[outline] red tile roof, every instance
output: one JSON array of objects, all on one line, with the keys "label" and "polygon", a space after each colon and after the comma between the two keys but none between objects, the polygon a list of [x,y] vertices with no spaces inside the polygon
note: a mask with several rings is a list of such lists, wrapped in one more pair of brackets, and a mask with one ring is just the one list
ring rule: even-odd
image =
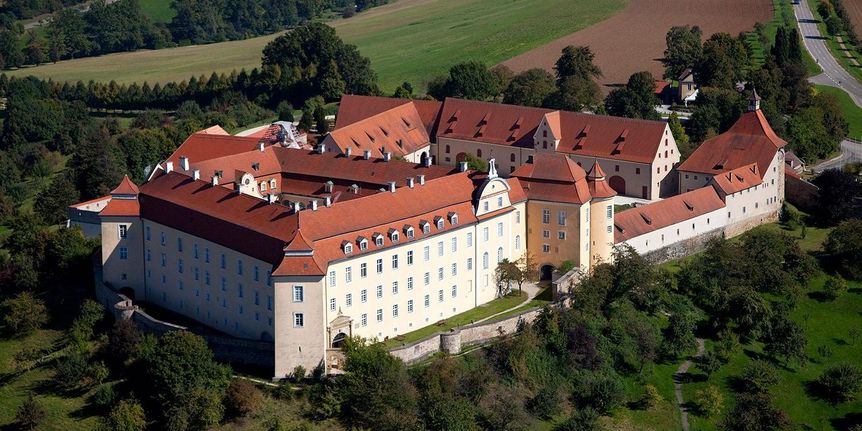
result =
[{"label": "red tile roof", "polygon": [[786,176],[788,176],[792,177],[796,179],[802,179],[798,172],[797,172],[789,166],[785,164],[785,169],[784,171]]},{"label": "red tile roof", "polygon": [[104,209],[99,214],[99,216],[112,216],[135,217],[140,214],[140,207],[138,199],[114,199],[116,198],[110,200]]},{"label": "red tile roof", "polygon": [[593,198],[598,198],[603,199],[612,197],[618,194],[609,185],[606,180],[606,175],[600,166],[597,160],[596,160],[587,175],[587,180],[589,188],[590,194]]},{"label": "red tile roof", "polygon": [[110,192],[111,195],[135,195],[139,193],[139,189],[137,185],[133,183],[127,175],[124,176],[119,185],[115,189]]},{"label": "red tile roof", "polygon": [[759,170],[756,163],[751,164],[716,175],[712,179],[715,185],[725,194],[731,194],[759,185],[762,181]]},{"label": "red tile roof", "polygon": [[655,160],[659,147],[663,141],[666,123],[659,121],[653,121],[560,111],[560,121],[562,138],[557,148],[558,152],[568,153],[576,155],[637,162],[642,163],[651,163]]},{"label": "red tile roof", "polygon": [[786,142],[776,135],[766,120],[761,111],[746,112],[728,131],[706,141],[695,150],[692,155],[678,166],[678,171],[716,174],[741,167],[753,162],[757,163],[760,174],[764,175],[779,149],[785,146]]},{"label": "red tile roof", "polygon": [[401,99],[375,96],[349,95],[343,95],[340,103],[335,126],[335,130],[384,112],[393,108],[407,104],[412,104],[416,110],[429,136],[433,136],[432,130],[436,124],[442,105],[439,101]]},{"label": "red tile roof", "polygon": [[444,101],[436,132],[436,138],[442,137],[519,147],[534,148],[533,136],[544,115],[553,111],[545,109],[459,99],[448,98]]},{"label": "red tile roof", "polygon": [[343,154],[348,148],[356,154],[361,154],[365,151],[370,151],[373,157],[383,157],[383,153],[388,152],[394,155],[405,156],[430,145],[430,138],[413,103],[405,103],[388,110],[334,130],[329,135],[325,142],[337,145]]},{"label": "red tile roof", "polygon": [[227,135],[207,133],[206,131],[200,131],[192,134],[166,159],[174,164],[175,169],[179,169],[179,158],[182,156],[188,157],[191,163],[196,163],[208,160],[237,154],[257,149],[258,147],[259,138],[253,137],[243,137]]},{"label": "red tile roof", "polygon": [[723,208],[725,204],[713,187],[704,187],[663,200],[615,214],[614,222],[615,228],[614,238],[616,244],[644,234]]},{"label": "red tile roof", "polygon": [[566,203],[582,204],[589,201],[591,197],[584,170],[566,155],[557,153],[537,153],[533,155],[532,162],[522,165],[510,175],[520,181],[528,198],[547,201]]}]

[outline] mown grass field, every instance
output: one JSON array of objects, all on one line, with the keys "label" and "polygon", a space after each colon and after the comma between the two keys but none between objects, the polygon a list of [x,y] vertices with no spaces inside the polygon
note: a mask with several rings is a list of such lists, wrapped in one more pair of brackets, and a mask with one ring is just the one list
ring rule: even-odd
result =
[{"label": "mown grass field", "polygon": [[846,118],[849,124],[849,137],[856,139],[862,139],[862,108],[856,105],[850,97],[843,90],[829,86],[817,85],[816,87],[818,92],[834,95],[837,99]]},{"label": "mown grass field", "polygon": [[[375,8],[349,19],[331,21],[343,39],[358,46],[362,54],[370,58],[383,90],[389,92],[402,82],[407,80],[419,89],[432,77],[446,72],[451,65],[468,60],[483,61],[490,65],[507,59],[611,16],[626,4],[626,0],[610,0],[599,2],[587,0],[496,0],[400,0],[389,5]],[[113,54],[97,57],[71,60],[5,72],[13,76],[34,75],[59,81],[115,81],[119,83],[177,81],[200,75],[259,66],[262,48],[278,35],[271,35],[244,40],[158,50]],[[169,20],[173,12],[163,0],[143,0],[142,6],[147,14],[155,19]]]},{"label": "mown grass field", "polygon": [[172,18],[177,14],[170,6],[171,2],[170,0],[139,0],[140,7],[144,14],[151,20],[156,23],[165,23],[170,22]]}]

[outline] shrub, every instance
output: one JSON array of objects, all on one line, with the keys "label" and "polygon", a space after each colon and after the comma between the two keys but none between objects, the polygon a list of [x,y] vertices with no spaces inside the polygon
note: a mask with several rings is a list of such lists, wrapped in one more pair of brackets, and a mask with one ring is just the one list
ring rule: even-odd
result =
[{"label": "shrub", "polygon": [[305,379],[306,375],[306,369],[301,365],[297,365],[294,369],[292,373],[292,376],[295,381],[300,382]]},{"label": "shrub", "polygon": [[101,384],[96,390],[93,394],[91,400],[94,404],[100,407],[108,407],[114,404],[116,400],[116,393],[112,384]]},{"label": "shrub", "polygon": [[838,276],[830,276],[824,285],[824,290],[823,290],[825,298],[831,301],[836,299],[842,294],[847,291],[848,286],[846,281],[842,277]]},{"label": "shrub", "polygon": [[572,395],[574,401],[580,408],[591,407],[601,414],[607,414],[615,408],[621,405],[624,399],[624,390],[620,379],[616,374],[611,371],[605,372],[591,373],[585,373],[579,378]]},{"label": "shrub", "polygon": [[773,366],[765,361],[756,360],[747,365],[743,370],[740,380],[741,388],[743,392],[754,393],[764,393],[768,392],[770,387],[778,383],[779,378]]},{"label": "shrub", "polygon": [[225,392],[225,407],[229,415],[236,417],[244,417],[254,412],[263,403],[263,397],[261,393],[253,383],[243,379],[233,379]]},{"label": "shrub", "polygon": [[138,401],[126,399],[119,402],[111,411],[106,420],[106,425],[108,429],[115,431],[141,431],[145,429],[146,425],[146,420],[144,410]]},{"label": "shrub", "polygon": [[15,420],[22,429],[31,430],[37,429],[46,416],[46,412],[39,402],[35,400],[31,393],[18,409],[16,413]]},{"label": "shrub", "polygon": [[597,431],[601,429],[598,422],[599,414],[593,409],[588,407],[586,408],[577,410],[570,417],[555,428],[555,431]]},{"label": "shrub", "polygon": [[857,367],[848,363],[840,363],[829,366],[817,380],[816,384],[822,396],[827,399],[834,402],[843,402],[853,400],[862,385],[862,371]]},{"label": "shrub", "polygon": [[552,383],[543,386],[529,402],[528,407],[529,411],[537,417],[544,419],[549,419],[555,416],[561,412],[566,398],[565,390],[558,384]]},{"label": "shrub", "polygon": [[135,324],[129,320],[117,320],[109,334],[108,353],[110,358],[117,363],[122,363],[134,357],[138,354],[139,345],[142,340],[142,334]]},{"label": "shrub", "polygon": [[35,297],[29,292],[23,292],[2,302],[2,308],[5,314],[3,320],[7,327],[16,335],[20,336],[25,335],[43,326],[48,320],[47,309],[43,301]]},{"label": "shrub", "polygon": [[55,368],[55,379],[58,385],[62,388],[68,390],[80,387],[85,386],[87,376],[90,368],[86,356],[80,353],[74,352],[59,361]]},{"label": "shrub", "polygon": [[645,390],[644,394],[641,399],[641,405],[646,409],[650,409],[655,407],[663,401],[663,398],[657,389],[654,385],[649,384],[645,386]]},{"label": "shrub", "polygon": [[706,386],[706,388],[696,391],[695,400],[699,414],[707,418],[716,416],[720,413],[723,406],[723,396],[717,387],[713,385]]},{"label": "shrub", "polygon": [[718,354],[712,351],[710,351],[700,357],[696,359],[697,364],[699,369],[705,373],[708,378],[714,373],[720,369],[722,362]]}]

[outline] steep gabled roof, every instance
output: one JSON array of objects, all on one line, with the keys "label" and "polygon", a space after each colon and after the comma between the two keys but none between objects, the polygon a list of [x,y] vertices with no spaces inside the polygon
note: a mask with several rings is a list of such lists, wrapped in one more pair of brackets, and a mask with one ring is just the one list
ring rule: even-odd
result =
[{"label": "steep gabled roof", "polygon": [[339,129],[394,108],[407,104],[412,104],[416,110],[429,136],[433,136],[432,131],[437,122],[442,103],[438,101],[402,99],[376,96],[348,95],[342,95],[336,119],[335,130]]},{"label": "steep gabled roof", "polygon": [[560,111],[560,121],[562,138],[556,151],[583,156],[647,163],[653,162],[658,152],[658,148],[663,142],[666,126],[665,122],[634,119]]},{"label": "steep gabled roof", "polygon": [[695,150],[692,155],[678,166],[678,171],[714,174],[738,168],[756,161],[761,176],[766,173],[778,150],[786,145],[785,141],[778,137],[770,126],[760,110],[756,110],[742,115],[728,131],[706,141]]},{"label": "steep gabled roof", "polygon": [[663,200],[615,214],[614,222],[615,228],[614,243],[620,243],[630,239],[716,210],[725,207],[725,203],[713,187],[704,187]]},{"label": "steep gabled roof", "polygon": [[109,193],[112,195],[136,195],[140,192],[138,186],[131,181],[128,175],[124,175],[124,176],[119,185]]},{"label": "steep gabled roof", "polygon": [[175,168],[179,168],[179,158],[183,156],[187,157],[191,163],[198,163],[203,161],[237,154],[250,151],[258,148],[258,143],[261,139],[254,137],[244,137],[210,133],[206,130],[192,133],[166,160],[172,162]]},{"label": "steep gabled roof", "polygon": [[533,136],[544,115],[553,111],[546,109],[451,98],[447,98],[444,102],[436,132],[438,138],[443,137],[518,147],[530,148],[534,147]]},{"label": "steep gabled roof", "polygon": [[400,105],[332,131],[329,136],[328,142],[332,142],[340,148],[341,152],[345,152],[348,148],[353,152],[361,154],[365,151],[370,151],[373,157],[383,157],[384,151],[403,156],[414,152],[430,144],[430,138],[413,103],[405,103]]},{"label": "steep gabled roof", "polygon": [[540,200],[567,203],[582,204],[589,201],[591,197],[584,170],[566,155],[557,153],[537,153],[533,155],[532,162],[522,165],[511,174],[513,178],[518,178],[528,198]]}]

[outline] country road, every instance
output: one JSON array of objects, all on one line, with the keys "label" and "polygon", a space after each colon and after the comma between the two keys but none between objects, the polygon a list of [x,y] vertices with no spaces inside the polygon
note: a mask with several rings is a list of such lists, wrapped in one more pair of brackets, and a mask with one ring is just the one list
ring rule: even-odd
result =
[{"label": "country road", "polygon": [[862,143],[847,140],[843,140],[840,145],[841,149],[841,155],[829,160],[824,161],[814,166],[809,167],[813,173],[819,173],[826,170],[834,168],[841,168],[849,163],[858,163],[862,162]]},{"label": "country road", "polygon": [[[23,24],[24,30],[28,30],[34,28],[49,24],[50,23],[50,19],[53,15],[53,13],[48,13],[34,18]],[[90,4],[93,2],[89,1],[84,3],[70,6],[66,7],[66,9],[71,8],[77,9],[81,12],[85,12],[89,10]],[[105,0],[105,4],[111,4],[116,2],[120,0]]]},{"label": "country road", "polygon": [[825,37],[821,34],[817,26],[818,19],[811,10],[806,0],[802,0],[793,6],[794,11],[805,46],[812,56],[823,70],[823,73],[810,79],[811,82],[840,88],[849,94],[852,99],[858,106],[862,107],[862,84],[846,71],[832,55],[827,46]]}]

